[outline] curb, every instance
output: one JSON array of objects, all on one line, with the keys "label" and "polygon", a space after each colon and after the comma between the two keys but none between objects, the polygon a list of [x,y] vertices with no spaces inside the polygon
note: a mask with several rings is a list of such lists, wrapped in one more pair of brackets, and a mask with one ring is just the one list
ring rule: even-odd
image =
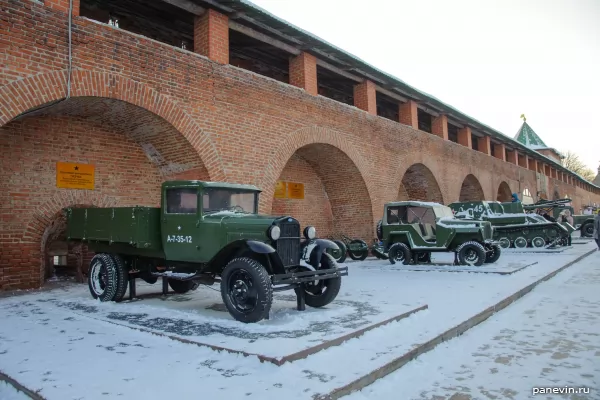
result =
[{"label": "curb", "polygon": [[5,374],[0,371],[0,381],[3,381],[12,386],[18,391],[23,392],[33,400],[47,400],[37,393],[27,388],[12,378]]},{"label": "curb", "polygon": [[315,400],[335,400],[364,388],[400,368],[417,357],[434,349],[437,345],[461,335],[465,332],[486,320],[497,312],[505,308],[534,289],[539,284],[550,279],[567,268],[575,264],[595,252],[596,248],[582,255],[554,271],[546,275],[513,294],[456,326],[437,336],[407,353],[391,361],[363,376],[341,387],[336,388],[327,394],[322,395],[318,394],[312,397]]},{"label": "curb", "polygon": [[71,311],[75,314],[83,317],[115,325],[121,327],[151,334],[156,336],[163,337],[186,344],[189,344],[208,348],[214,351],[241,355],[245,357],[257,357],[261,363],[266,362],[273,364],[279,367],[288,362],[293,362],[304,358],[331,347],[338,346],[344,342],[361,336],[367,332],[384,325],[404,319],[418,312],[428,309],[428,305],[426,304],[401,314],[344,335],[324,342],[320,344],[284,356],[280,358],[223,347],[183,338],[173,335],[156,331],[143,327],[127,325],[112,321],[97,318]]}]

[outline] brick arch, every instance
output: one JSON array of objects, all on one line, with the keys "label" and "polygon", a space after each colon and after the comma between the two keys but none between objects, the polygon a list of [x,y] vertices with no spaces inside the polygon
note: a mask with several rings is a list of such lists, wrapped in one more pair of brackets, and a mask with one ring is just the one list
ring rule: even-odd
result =
[{"label": "brick arch", "polygon": [[[71,97],[102,97],[125,101],[149,111],[167,121],[186,138],[199,155],[211,179],[215,181],[226,180],[226,174],[220,157],[210,135],[203,130],[178,104],[169,97],[160,93],[147,85],[116,74],[77,70],[72,73]],[[0,87],[0,98],[12,99],[12,101],[0,103],[0,126],[4,125],[21,114],[28,111],[50,103],[65,99],[66,89],[65,85],[67,72],[63,70],[28,77],[20,80],[15,81]]]},{"label": "brick arch", "polygon": [[411,165],[406,169],[402,175],[402,179],[399,184],[398,195],[397,200],[410,200],[436,202],[444,205],[444,198],[440,187],[431,169],[423,163],[419,162]]},{"label": "brick arch", "polygon": [[[506,181],[503,181],[499,184],[497,192],[496,200],[502,202],[507,202],[511,201],[512,197],[512,191],[510,187]],[[520,194],[518,198],[521,198]]]},{"label": "brick arch", "polygon": [[339,133],[331,130],[315,127],[310,127],[292,133],[284,140],[283,144],[274,149],[273,156],[265,168],[259,185],[263,191],[261,198],[261,211],[272,212],[274,205],[278,205],[277,209],[281,212],[278,202],[274,202],[273,196],[276,183],[283,173],[288,173],[288,167],[301,168],[302,163],[311,170],[306,173],[314,174],[320,182],[321,189],[327,204],[322,208],[330,208],[330,218],[332,222],[331,234],[342,233],[370,240],[374,232],[373,215],[372,186],[366,179],[368,168],[358,151]]},{"label": "brick arch", "polygon": [[34,269],[36,264],[39,266],[38,271],[31,271],[39,273],[39,285],[43,285],[46,266],[45,248],[50,237],[57,229],[63,228],[56,225],[61,223],[60,218],[63,209],[67,207],[111,207],[117,205],[117,200],[111,197],[107,196],[95,191],[77,190],[72,190],[68,191],[60,191],[53,197],[43,204],[30,219],[26,226],[21,242],[29,253]]},{"label": "brick arch", "polygon": [[463,181],[460,190],[459,201],[476,201],[485,200],[485,196],[483,188],[476,176],[472,174],[468,174]]}]

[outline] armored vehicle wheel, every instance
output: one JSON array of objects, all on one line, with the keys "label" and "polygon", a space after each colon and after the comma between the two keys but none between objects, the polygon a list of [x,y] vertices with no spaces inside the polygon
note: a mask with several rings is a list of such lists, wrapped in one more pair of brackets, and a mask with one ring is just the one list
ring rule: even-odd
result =
[{"label": "armored vehicle wheel", "polygon": [[581,236],[584,237],[592,237],[593,235],[594,230],[593,223],[587,222],[589,223],[584,223],[582,227],[581,228]]},{"label": "armored vehicle wheel", "polygon": [[348,254],[352,260],[363,261],[368,255],[368,246],[365,241],[359,239],[355,239],[350,242],[350,245],[359,245],[364,248],[360,250],[355,250],[353,251],[352,249],[348,248]]},{"label": "armored vehicle wheel", "polygon": [[121,302],[127,290],[128,280],[128,272],[123,259],[120,255],[114,254],[109,255],[117,267],[117,279],[118,283],[117,286],[117,290],[114,297],[113,296],[113,301],[117,302]]},{"label": "armored vehicle wheel", "polygon": [[422,263],[430,263],[431,261],[431,252],[419,252],[417,255],[416,260],[417,262]]},{"label": "armored vehicle wheel", "polygon": [[523,237],[517,237],[514,241],[514,247],[517,248],[526,248],[528,244],[526,239]]},{"label": "armored vehicle wheel", "polygon": [[223,301],[230,314],[238,321],[246,323],[250,323],[257,322],[267,317],[271,307],[273,295],[272,288],[269,276],[265,268],[258,262],[249,258],[244,257],[231,260],[224,269],[221,275],[221,293]]},{"label": "armored vehicle wheel", "polygon": [[382,240],[383,238],[382,221],[383,220],[379,220],[376,227],[376,231],[377,239]]},{"label": "armored vehicle wheel", "polygon": [[343,242],[339,240],[335,240],[333,241],[339,248],[339,250],[327,249],[327,253],[328,253],[337,261],[335,262],[341,263],[345,261],[347,256],[347,248]]},{"label": "armored vehicle wheel", "polygon": [[487,252],[486,254],[485,263],[493,263],[497,261],[500,257],[501,253],[501,247],[502,246],[495,244],[491,246],[491,251]]},{"label": "armored vehicle wheel", "polygon": [[486,253],[484,247],[480,244],[476,242],[470,241],[471,242],[466,242],[459,246],[457,250],[457,254],[458,260],[460,265],[481,266],[485,261],[486,257]]},{"label": "armored vehicle wheel", "polygon": [[396,262],[400,262],[405,265],[409,265],[412,258],[412,253],[410,249],[406,244],[402,243],[394,243],[389,249],[388,254],[390,263],[395,264]]},{"label": "armored vehicle wheel", "polygon": [[[308,306],[316,308],[323,307],[332,302],[337,296],[341,287],[341,277],[309,282],[305,285],[305,302]],[[329,254],[323,253],[320,264],[320,269],[330,269],[336,267],[335,259]]]},{"label": "armored vehicle wheel", "polygon": [[169,279],[168,282],[170,287],[177,293],[181,294],[186,293],[190,291],[196,290],[199,286],[199,284],[191,280],[184,281],[180,280],[173,279]]},{"label": "armored vehicle wheel", "polygon": [[533,238],[531,241],[532,247],[537,248],[541,248],[545,246],[546,244],[546,242],[544,238],[538,236],[538,237]]},{"label": "armored vehicle wheel", "polygon": [[88,277],[88,286],[91,294],[94,299],[100,299],[102,302],[115,300],[117,294],[122,290],[121,285],[126,285],[126,273],[123,264],[117,264],[113,258],[109,254],[103,253],[98,253],[91,259]]},{"label": "armored vehicle wheel", "polygon": [[507,237],[503,237],[498,240],[500,247],[505,248],[503,249],[510,248],[511,243],[509,239]]}]

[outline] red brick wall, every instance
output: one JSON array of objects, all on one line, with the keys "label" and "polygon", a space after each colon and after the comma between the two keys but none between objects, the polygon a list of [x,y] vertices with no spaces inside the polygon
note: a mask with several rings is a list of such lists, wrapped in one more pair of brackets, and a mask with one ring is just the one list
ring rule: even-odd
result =
[{"label": "red brick wall", "polygon": [[[521,191],[527,186],[535,196],[536,181],[534,172],[431,135],[320,96],[313,96],[301,89],[228,65],[216,63],[203,56],[76,16],[73,20],[73,67],[71,92],[73,97],[99,97],[121,101],[148,111],[130,115],[121,113],[122,103],[82,100],[76,109],[59,108],[54,119],[78,121],[55,133],[54,146],[75,142],[79,147],[66,148],[71,158],[94,159],[100,171],[110,171],[113,155],[126,148],[126,153],[114,161],[130,165],[124,174],[136,174],[140,179],[123,179],[119,187],[110,186],[111,178],[101,175],[99,189],[92,191],[56,190],[50,175],[28,192],[15,190],[34,172],[52,170],[54,159],[43,155],[35,158],[14,144],[36,146],[35,142],[7,141],[8,133],[25,124],[31,124],[31,129],[44,129],[48,117],[30,116],[1,130],[2,152],[11,156],[2,159],[2,180],[0,184],[2,221],[0,259],[8,271],[0,269],[0,275],[11,279],[10,287],[40,284],[41,237],[51,219],[61,208],[70,204],[126,205],[135,200],[153,200],[146,186],[163,178],[165,171],[180,176],[256,184],[263,189],[260,212],[272,212],[275,181],[301,167],[294,157],[304,158],[322,182],[331,210],[324,206],[313,219],[326,221],[328,212],[335,229],[370,241],[373,236],[374,224],[380,217],[384,203],[397,198],[406,171],[414,164],[425,164],[433,174],[446,203],[459,200],[464,178],[472,174],[486,199],[495,199],[501,181],[506,181],[513,191]],[[0,0],[2,31],[0,57],[0,127],[21,113],[66,96],[67,16],[60,11],[26,0]],[[118,128],[131,134],[128,142],[122,133],[118,149],[88,152],[71,129],[103,130],[107,136]],[[141,149],[148,143],[162,155],[150,161]],[[589,194],[578,188],[574,200],[581,203]],[[304,210],[301,219],[306,221],[310,213]],[[307,209],[315,206],[304,200]],[[320,146],[302,148],[319,142]]]},{"label": "red brick wall", "polygon": [[195,18],[194,25],[194,51],[222,64],[227,64],[229,61],[229,32],[228,17],[218,13],[209,8],[204,14]]}]

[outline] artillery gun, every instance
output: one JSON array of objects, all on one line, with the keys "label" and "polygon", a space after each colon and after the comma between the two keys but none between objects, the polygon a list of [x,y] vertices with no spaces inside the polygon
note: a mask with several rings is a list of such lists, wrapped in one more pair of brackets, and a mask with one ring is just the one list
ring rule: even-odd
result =
[{"label": "artillery gun", "polygon": [[572,225],[574,229],[580,231],[580,237],[593,237],[593,227],[594,215],[575,215],[573,207],[568,204],[573,200],[566,198],[565,199],[551,200],[540,200],[535,203],[522,206],[526,212],[541,215],[547,215],[557,220],[559,220],[562,213],[566,210],[570,211],[573,221]]},{"label": "artillery gun", "polygon": [[548,220],[540,215],[525,213],[522,203],[518,202],[512,203],[502,203],[495,201],[473,201],[469,202],[456,202],[448,205],[455,212],[455,218],[490,222],[493,227],[493,238],[504,248],[550,248],[560,245],[569,245],[570,234],[575,229],[567,223],[564,224]]}]

